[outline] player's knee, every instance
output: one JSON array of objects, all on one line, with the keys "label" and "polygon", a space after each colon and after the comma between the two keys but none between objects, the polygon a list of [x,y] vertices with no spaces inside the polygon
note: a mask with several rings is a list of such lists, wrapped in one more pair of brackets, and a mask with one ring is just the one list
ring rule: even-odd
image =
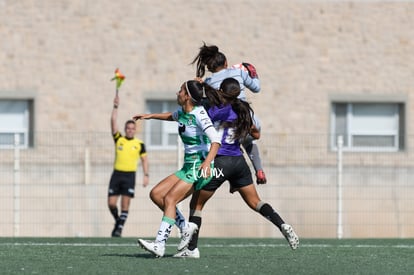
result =
[{"label": "player's knee", "polygon": [[172,196],[165,196],[163,200],[164,203],[163,203],[165,207],[172,206],[174,206],[175,207],[177,203],[177,199]]},{"label": "player's knee", "polygon": [[163,202],[162,204],[163,199],[161,195],[162,194],[156,193],[158,192],[151,191],[149,195],[150,198],[157,206],[162,207],[163,207]]},{"label": "player's knee", "polygon": [[160,198],[161,197],[159,192],[158,192],[154,189],[152,189],[149,194],[150,199],[152,200],[156,200]]}]

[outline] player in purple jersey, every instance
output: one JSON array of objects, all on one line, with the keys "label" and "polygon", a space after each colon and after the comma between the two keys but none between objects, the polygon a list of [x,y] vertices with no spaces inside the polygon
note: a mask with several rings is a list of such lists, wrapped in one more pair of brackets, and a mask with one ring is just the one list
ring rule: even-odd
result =
[{"label": "player in purple jersey", "polygon": [[[237,98],[240,92],[240,86],[237,80],[232,78],[224,79],[220,87],[220,91],[216,93],[213,91],[206,93],[210,106],[208,113],[217,130],[223,134],[220,147],[214,161],[214,165],[217,172],[210,182],[201,189],[193,194],[190,204],[190,214],[189,221],[196,224],[201,227],[202,217],[201,219],[202,210],[207,201],[213,196],[215,192],[227,179],[232,187],[238,191],[246,203],[252,210],[256,211],[276,225],[285,237],[292,249],[296,249],[299,243],[299,239],[291,225],[285,223],[278,213],[273,209],[271,205],[261,200],[253,183],[252,175],[240,149],[239,139],[244,137],[249,133],[257,138],[258,131],[254,129],[254,125],[252,121],[252,111],[248,103]],[[186,248],[174,255],[174,257],[199,258],[200,254],[197,247],[198,237],[198,232],[194,232],[187,248]]]},{"label": "player in purple jersey", "polygon": [[224,128],[220,127],[220,123],[230,123],[237,119],[237,115],[233,110],[231,104],[227,104],[219,107],[213,106],[208,110],[208,114],[212,120],[214,124],[218,129],[220,134],[222,134],[222,138],[221,142],[226,146],[221,147],[218,152],[218,155],[238,156],[242,156],[242,152],[240,149],[240,145],[239,140],[232,140],[234,128]]}]

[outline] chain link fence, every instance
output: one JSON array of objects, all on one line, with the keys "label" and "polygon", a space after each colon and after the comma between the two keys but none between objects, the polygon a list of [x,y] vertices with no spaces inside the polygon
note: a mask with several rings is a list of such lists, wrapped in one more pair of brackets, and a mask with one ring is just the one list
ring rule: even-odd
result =
[{"label": "chain link fence", "polygon": [[[369,152],[351,152],[331,149],[328,135],[267,133],[258,143],[268,184],[256,186],[262,200],[271,204],[287,223],[292,224],[300,237],[317,238],[414,238],[414,156],[410,147],[400,152],[382,152],[373,150]],[[34,147],[26,149],[17,147],[0,150],[0,236],[72,237],[77,236],[100,237],[110,236],[114,221],[107,208],[107,190],[113,167],[114,145],[110,133],[39,132],[34,134]],[[229,194],[229,186],[226,182],[208,203],[203,212],[202,237],[282,237],[279,231],[268,221],[248,207],[237,193]],[[149,199],[149,190],[162,179],[177,170],[181,156],[178,150],[153,150],[147,148],[150,165],[150,187],[142,187],[142,168],[138,166],[136,196],[132,201],[123,236],[155,236],[163,213]],[[188,198],[179,205],[184,214],[188,216]],[[406,144],[410,145],[413,138],[409,136]]]}]

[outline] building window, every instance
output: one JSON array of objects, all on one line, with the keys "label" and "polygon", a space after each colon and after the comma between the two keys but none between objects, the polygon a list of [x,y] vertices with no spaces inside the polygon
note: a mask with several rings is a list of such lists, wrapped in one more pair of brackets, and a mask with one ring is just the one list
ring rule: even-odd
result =
[{"label": "building window", "polygon": [[[152,149],[176,149],[178,142],[178,136],[177,123],[169,121],[153,120],[146,120],[145,123],[145,141],[146,145]],[[146,106],[148,113],[153,113],[174,112],[178,107],[176,100],[147,100]]]},{"label": "building window", "polygon": [[369,103],[365,102],[359,103],[354,103],[332,102],[331,148],[337,150],[337,140],[338,136],[343,136],[343,146],[344,150],[357,151],[388,151],[392,152],[404,150],[405,107],[403,103]]},{"label": "building window", "polygon": [[19,139],[19,143],[22,148],[27,148],[33,146],[33,100],[6,100],[0,99],[0,148],[12,148],[15,143],[15,135],[17,135]]}]

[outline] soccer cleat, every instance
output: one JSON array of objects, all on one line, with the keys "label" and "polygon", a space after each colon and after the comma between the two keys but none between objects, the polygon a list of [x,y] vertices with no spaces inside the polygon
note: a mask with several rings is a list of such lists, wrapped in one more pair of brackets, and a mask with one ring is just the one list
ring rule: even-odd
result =
[{"label": "soccer cleat", "polygon": [[181,231],[181,240],[177,248],[179,251],[187,247],[194,233],[197,232],[198,228],[197,224],[190,222],[189,222],[185,228]]},{"label": "soccer cleat", "polygon": [[187,248],[179,252],[174,255],[173,256],[173,257],[178,258],[200,258],[200,253],[198,249],[198,248],[193,249],[195,250],[190,250]]},{"label": "soccer cleat", "polygon": [[285,224],[283,224],[281,225],[282,233],[288,242],[290,246],[293,250],[297,249],[297,248],[299,244],[299,239],[295,232],[294,231],[291,225]]},{"label": "soccer cleat", "polygon": [[112,237],[121,237],[122,233],[122,228],[120,227],[115,228],[112,232]]},{"label": "soccer cleat", "polygon": [[123,230],[122,226],[119,225],[118,220],[115,224],[114,228],[111,234],[112,237],[121,237],[122,233],[122,228]]},{"label": "soccer cleat", "polygon": [[256,174],[257,182],[256,180],[257,184],[266,184],[267,182],[267,180],[265,174],[263,170],[258,170]]},{"label": "soccer cleat", "polygon": [[139,239],[138,242],[139,246],[151,253],[157,257],[163,257],[164,255],[165,250],[165,246],[158,242],[154,242],[148,241],[141,239]]}]

